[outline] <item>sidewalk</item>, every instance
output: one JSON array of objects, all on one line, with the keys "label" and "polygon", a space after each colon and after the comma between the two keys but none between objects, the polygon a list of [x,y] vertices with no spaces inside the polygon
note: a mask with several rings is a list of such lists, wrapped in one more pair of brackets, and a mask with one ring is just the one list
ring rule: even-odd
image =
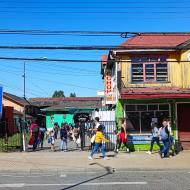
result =
[{"label": "sidewalk", "polygon": [[92,161],[88,160],[89,152],[85,151],[59,152],[38,151],[40,152],[22,152],[4,153],[0,153],[0,172],[35,172],[49,172],[53,171],[57,172],[66,171],[88,171],[101,170],[107,167],[114,168],[117,170],[135,169],[140,170],[152,170],[159,169],[157,170],[184,169],[190,169],[190,151],[184,151],[175,157],[162,159],[160,157],[157,153],[148,156],[145,152],[123,153],[116,155],[112,152],[108,153],[110,160],[104,160],[97,155]]}]

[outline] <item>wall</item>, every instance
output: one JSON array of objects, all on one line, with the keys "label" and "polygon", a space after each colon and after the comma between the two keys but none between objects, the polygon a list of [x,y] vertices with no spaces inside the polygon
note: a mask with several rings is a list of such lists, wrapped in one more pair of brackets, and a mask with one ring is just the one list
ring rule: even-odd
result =
[{"label": "wall", "polygon": [[[61,123],[66,123],[64,122],[69,123],[70,123],[74,124],[73,115],[74,114],[60,114],[52,113],[48,113],[46,116],[46,127],[48,128],[52,128],[54,123],[57,122],[58,122],[59,126],[61,126]],[[52,124],[51,118],[54,117],[54,121]]]},{"label": "wall", "polygon": [[20,112],[23,112],[24,111],[24,107],[17,104],[11,101],[4,98],[3,99],[3,106],[8,106],[12,107],[16,110]]},{"label": "wall", "polygon": [[[186,63],[174,62],[169,62],[172,61],[179,61],[179,60],[183,61],[187,61],[187,53],[189,53],[190,51],[184,51],[186,52],[177,53],[173,52],[173,53],[168,54],[168,65],[169,81],[164,83],[157,83],[153,82],[149,83],[133,84],[131,82],[131,64],[128,62],[124,62],[121,67],[122,69],[121,80],[125,87],[170,87],[189,88],[190,86],[190,62]],[[125,61],[130,61],[130,55],[120,55],[120,60]]]}]

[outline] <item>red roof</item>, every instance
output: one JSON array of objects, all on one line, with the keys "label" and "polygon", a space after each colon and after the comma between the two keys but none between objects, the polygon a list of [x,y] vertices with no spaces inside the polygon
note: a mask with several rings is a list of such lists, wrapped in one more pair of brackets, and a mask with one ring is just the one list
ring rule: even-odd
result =
[{"label": "red roof", "polygon": [[131,47],[172,47],[174,48],[179,45],[182,44],[187,41],[190,40],[190,33],[153,33],[143,33],[141,34],[131,38],[120,45],[120,46]]},{"label": "red roof", "polygon": [[190,98],[190,89],[174,88],[162,88],[156,87],[154,88],[130,88],[122,89],[121,96],[122,99],[140,99],[157,98]]}]

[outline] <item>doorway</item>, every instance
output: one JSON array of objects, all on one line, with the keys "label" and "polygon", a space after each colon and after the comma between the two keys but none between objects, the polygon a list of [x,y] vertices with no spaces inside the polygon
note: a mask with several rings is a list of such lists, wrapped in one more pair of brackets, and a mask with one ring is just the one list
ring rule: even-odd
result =
[{"label": "doorway", "polygon": [[189,120],[190,116],[190,103],[180,103],[178,104],[177,105],[177,118],[178,134],[179,140],[180,140],[184,149],[189,150],[190,150],[190,118]]}]

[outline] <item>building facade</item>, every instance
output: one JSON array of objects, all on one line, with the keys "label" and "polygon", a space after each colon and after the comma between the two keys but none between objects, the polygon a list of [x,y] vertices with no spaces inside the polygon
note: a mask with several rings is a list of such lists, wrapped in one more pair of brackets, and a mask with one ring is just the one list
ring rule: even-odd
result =
[{"label": "building facade", "polygon": [[106,67],[105,65],[103,75],[111,74],[112,80],[116,79],[116,88],[112,90],[116,98],[116,110],[117,120],[119,123],[120,118],[125,118],[128,126],[130,137],[133,141],[134,146],[140,149],[147,149],[149,142],[150,144],[151,128],[151,123],[156,122],[160,127],[164,118],[167,118],[171,120],[172,128],[175,139],[181,140],[184,149],[190,149],[190,122],[188,118],[190,115],[190,49],[190,33],[142,33],[131,38],[119,46],[117,50],[110,51],[108,57]]}]

